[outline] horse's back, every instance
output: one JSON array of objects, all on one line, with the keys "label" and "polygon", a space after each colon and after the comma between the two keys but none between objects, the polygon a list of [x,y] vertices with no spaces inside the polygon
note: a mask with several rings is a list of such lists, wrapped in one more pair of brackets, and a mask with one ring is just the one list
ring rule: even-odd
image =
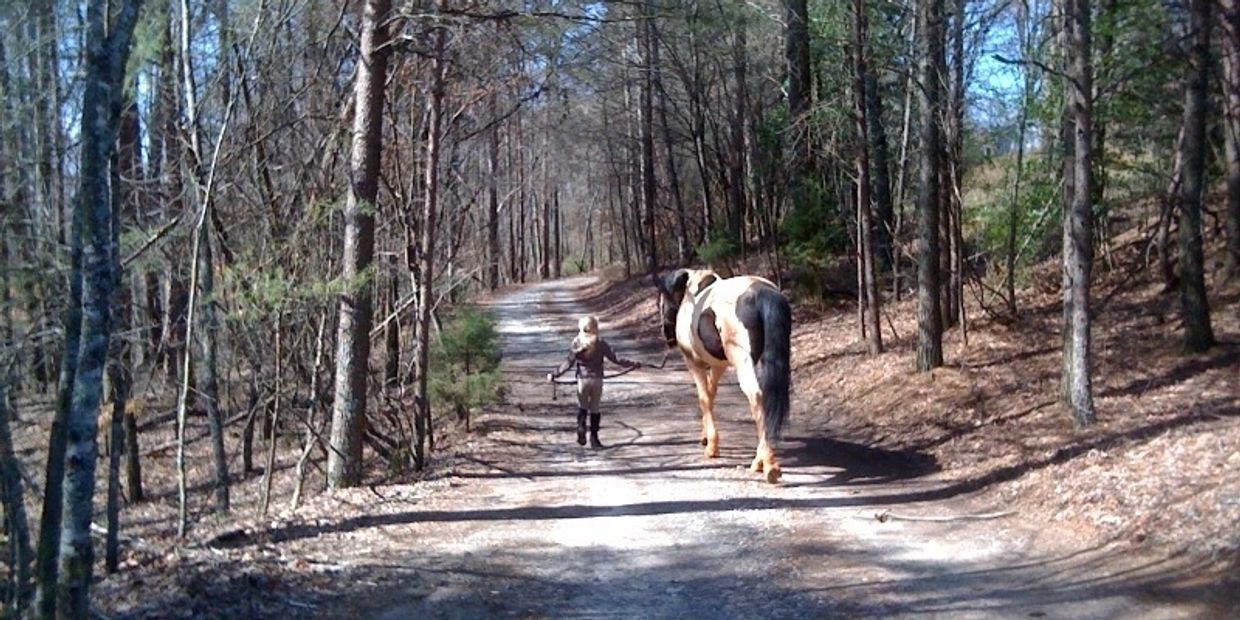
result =
[{"label": "horse's back", "polygon": [[747,292],[753,290],[769,290],[782,295],[778,286],[769,280],[758,276],[736,276],[736,277],[721,279],[713,283],[707,292],[713,296],[711,303],[734,303]]},{"label": "horse's back", "polygon": [[699,342],[713,340],[704,331],[714,332],[717,345],[706,348],[720,364],[736,365],[743,356],[749,358],[753,363],[757,363],[765,348],[765,333],[768,316],[776,306],[787,303],[780,290],[772,281],[756,276],[740,276],[716,281],[698,298],[696,313],[699,319],[711,323],[707,330],[695,329]]}]

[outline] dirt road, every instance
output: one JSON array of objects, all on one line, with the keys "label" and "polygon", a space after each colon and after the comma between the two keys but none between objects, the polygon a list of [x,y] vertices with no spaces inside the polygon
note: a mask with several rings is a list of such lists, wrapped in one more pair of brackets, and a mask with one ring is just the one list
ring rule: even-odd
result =
[{"label": "dirt road", "polygon": [[[744,468],[752,455],[754,431],[730,373],[718,404],[723,451],[717,460],[702,459],[693,384],[677,358],[664,370],[641,370],[612,381],[606,386],[601,451],[575,444],[575,403],[564,388],[555,403],[542,376],[561,359],[578,315],[590,309],[600,316],[604,334],[621,355],[656,363],[664,354],[655,330],[627,333],[608,330],[608,314],[581,297],[592,282],[582,277],[521,289],[492,304],[504,337],[504,371],[512,389],[505,410],[479,418],[471,447],[436,495],[393,524],[381,525],[387,537],[403,541],[404,553],[385,552],[384,563],[410,570],[410,581],[364,601],[346,599],[325,612],[335,614],[347,607],[374,618],[827,618],[831,617],[1070,618],[1195,618],[1209,614],[1202,606],[1168,600],[1164,566],[1134,562],[1108,549],[1077,550],[1061,534],[1021,522],[1019,515],[977,520],[967,516],[1002,511],[959,492],[933,475],[934,465],[918,458],[869,449],[833,436],[826,416],[802,415],[816,403],[793,403],[792,422],[781,447],[784,483],[770,486]],[[881,521],[874,516],[886,511],[898,518]]]}]

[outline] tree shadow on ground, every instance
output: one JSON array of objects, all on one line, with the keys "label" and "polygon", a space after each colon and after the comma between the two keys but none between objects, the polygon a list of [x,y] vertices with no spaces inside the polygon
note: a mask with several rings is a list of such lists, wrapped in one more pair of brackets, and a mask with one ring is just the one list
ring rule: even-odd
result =
[{"label": "tree shadow on ground", "polygon": [[[987,617],[1084,617],[1088,615],[1109,617],[1138,616],[1142,613],[1133,607],[1133,599],[1164,603],[1200,603],[1205,617],[1229,617],[1240,609],[1235,592],[1228,592],[1224,568],[1201,561],[1189,563],[1173,557],[1133,561],[1122,545],[1108,543],[1089,549],[1046,555],[996,566],[970,562],[944,562],[940,559],[915,559],[903,556],[898,549],[885,558],[870,558],[893,576],[883,579],[846,580],[814,590],[828,597],[855,600],[862,597],[882,600],[899,599],[900,613],[935,616],[983,614]],[[835,555],[846,555],[852,551],[833,550]],[[798,549],[797,553],[813,553],[808,549]]]},{"label": "tree shadow on ground", "polygon": [[1173,429],[1224,418],[1240,416],[1240,411],[1231,408],[1232,402],[1229,398],[1221,397],[1201,402],[1193,410],[1121,432],[1105,433],[1094,435],[1061,447],[1045,455],[1024,460],[1016,464],[997,468],[978,476],[955,482],[939,491],[944,497],[979,490],[997,483],[1005,482],[1019,478],[1030,472],[1063,463],[1094,450],[1108,450],[1134,441],[1151,437]]},{"label": "tree shadow on ground", "polygon": [[1102,397],[1131,396],[1140,396],[1148,391],[1155,390],[1182,383],[1198,375],[1211,370],[1240,366],[1240,347],[1233,344],[1221,343],[1208,354],[1186,359],[1173,367],[1156,370],[1156,376],[1135,379],[1126,385],[1105,389],[1098,395]]},{"label": "tree shadow on ground", "polygon": [[914,450],[893,450],[825,437],[810,436],[786,438],[778,455],[785,470],[794,469],[829,468],[841,470],[829,478],[813,485],[833,485],[863,482],[868,484],[916,478],[939,471],[938,464],[932,455]]},{"label": "tree shadow on ground", "polygon": [[[847,536],[804,542],[769,537],[760,524],[737,524],[739,539],[759,541],[765,546],[744,551],[715,544],[680,544],[675,553],[652,565],[645,549],[589,545],[527,547],[516,541],[481,554],[411,552],[378,554],[340,565],[307,557],[302,569],[285,562],[234,563],[202,562],[181,567],[175,591],[141,599],[136,607],[121,611],[126,618],[162,618],[172,608],[197,616],[402,618],[533,617],[691,617],[703,614],[722,619],[759,617],[769,619],[916,616],[955,617],[1130,617],[1142,615],[1143,603],[1187,605],[1177,610],[1198,617],[1237,617],[1237,592],[1220,567],[1168,558],[1134,562],[1122,546],[1111,544],[1085,550],[1048,554],[1006,562],[984,559],[919,557],[900,544],[879,550],[853,545]],[[806,586],[804,575],[784,572],[781,557],[833,558]],[[332,577],[326,581],[304,567],[322,563]],[[752,557],[762,569],[736,571]]]}]

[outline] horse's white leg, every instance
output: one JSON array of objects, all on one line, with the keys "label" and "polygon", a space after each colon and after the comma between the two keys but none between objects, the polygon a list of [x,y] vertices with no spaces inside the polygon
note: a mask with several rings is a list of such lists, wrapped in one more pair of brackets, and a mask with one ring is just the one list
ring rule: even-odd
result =
[{"label": "horse's white leg", "polygon": [[779,480],[782,472],[775,459],[774,453],[768,442],[763,411],[763,396],[757,379],[755,367],[747,352],[732,356],[737,371],[738,381],[742,390],[748,398],[751,415],[756,425],[758,440],[755,457],[751,463],[751,471],[760,473],[765,472],[767,481],[773,483]]},{"label": "horse's white leg", "polygon": [[713,453],[708,452],[708,458],[714,458],[718,453],[719,436],[713,419],[713,408],[721,378],[726,371],[727,367],[709,367],[707,381],[707,393],[709,404],[709,412],[705,414],[702,441],[702,446],[716,446]]},{"label": "horse's white leg", "polygon": [[704,441],[704,452],[706,459],[718,457],[718,436],[713,417],[713,408],[715,392],[711,380],[715,370],[709,368],[690,363],[688,367],[696,385],[702,424],[702,437]]}]

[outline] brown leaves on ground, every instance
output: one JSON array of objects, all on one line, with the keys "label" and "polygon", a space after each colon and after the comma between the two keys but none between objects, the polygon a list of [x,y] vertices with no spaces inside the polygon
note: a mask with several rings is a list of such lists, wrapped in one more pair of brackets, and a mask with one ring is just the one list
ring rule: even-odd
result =
[{"label": "brown leaves on ground", "polygon": [[1016,321],[982,318],[972,303],[967,346],[957,326],[944,337],[946,366],[929,373],[914,373],[915,300],[885,306],[896,332],[884,321],[885,354],[866,356],[852,309],[799,314],[794,333],[794,389],[801,405],[793,414],[810,418],[805,423],[888,449],[923,453],[938,462],[943,477],[970,489],[987,490],[1032,521],[1049,523],[1085,545],[1119,541],[1162,553],[1183,551],[1214,561],[1235,562],[1240,546],[1240,394],[1240,323],[1235,292],[1213,299],[1214,328],[1220,344],[1204,355],[1183,355],[1175,292],[1163,293],[1160,285],[1101,274],[1098,290],[1116,290],[1094,324],[1094,390],[1098,424],[1078,430],[1058,398],[1061,360],[1060,307],[1057,291],[1021,297],[1022,312]]}]

